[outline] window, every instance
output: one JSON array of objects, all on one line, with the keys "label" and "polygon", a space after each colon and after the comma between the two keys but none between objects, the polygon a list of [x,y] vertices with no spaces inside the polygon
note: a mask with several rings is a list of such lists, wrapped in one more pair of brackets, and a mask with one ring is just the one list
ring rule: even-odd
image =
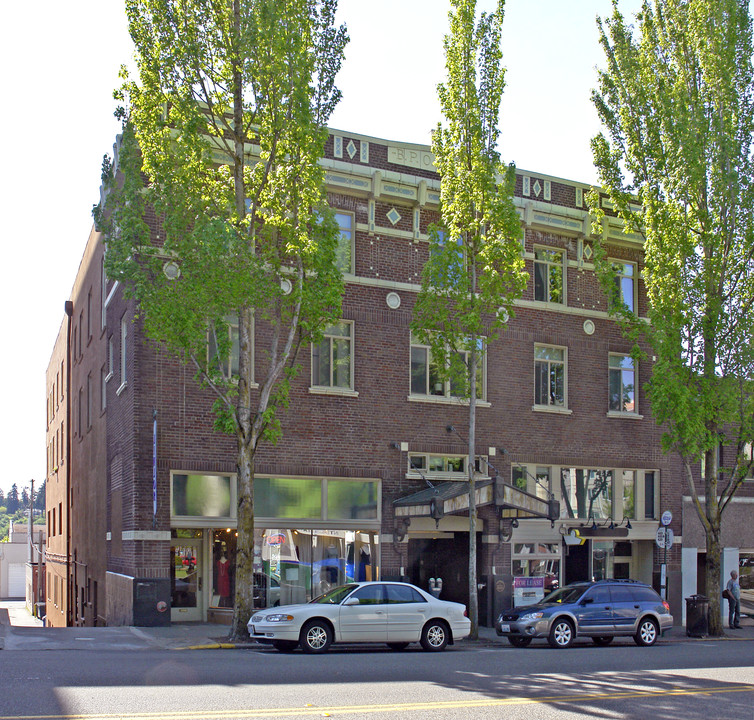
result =
[{"label": "window", "polygon": [[[237,315],[229,315],[223,318],[223,322],[211,325],[208,331],[208,363],[210,371],[220,371],[226,379],[238,377],[239,373],[240,351],[239,326],[239,320]],[[225,333],[227,327],[227,341],[218,337],[218,333]],[[219,362],[222,356],[223,361]]]},{"label": "window", "polygon": [[601,469],[561,468],[561,517],[601,520],[613,517],[613,470]]},{"label": "window", "polygon": [[535,248],[534,253],[534,297],[535,301],[563,304],[565,300],[564,293],[564,253],[558,250]]},{"label": "window", "polygon": [[428,601],[415,589],[406,585],[386,585],[387,597],[388,604],[424,603]]},{"label": "window", "polygon": [[101,412],[105,411],[106,407],[107,393],[106,389],[107,385],[108,375],[107,366],[103,365],[100,372],[100,380],[101,402]]},{"label": "window", "polygon": [[352,390],[352,323],[346,322],[340,322],[329,326],[325,330],[323,339],[319,343],[312,345],[312,386]]},{"label": "window", "polygon": [[623,500],[622,516],[631,519],[636,519],[636,496],[635,492],[636,488],[635,471],[629,470],[624,470],[619,472],[622,476]]},{"label": "window", "polygon": [[349,597],[349,601],[352,598],[359,600],[359,605],[381,605],[386,603],[384,591],[384,585],[380,584],[374,584],[372,585],[367,585],[360,588]]},{"label": "window", "polygon": [[87,376],[86,387],[86,425],[87,429],[91,428],[92,420],[92,408],[93,398],[92,377],[90,372]]},{"label": "window", "polygon": [[339,212],[335,212],[335,218],[340,229],[340,239],[336,251],[336,264],[339,270],[344,273],[354,273],[353,263],[355,232],[355,219],[353,213]]},{"label": "window", "polygon": [[635,308],[635,284],[634,280],[636,273],[636,267],[634,264],[621,261],[612,261],[611,266],[614,276],[617,293],[616,299],[620,300],[627,308],[629,311],[634,312]]},{"label": "window", "polygon": [[127,319],[124,314],[121,319],[120,326],[121,343],[120,344],[120,377],[121,383],[117,393],[119,393],[127,386],[127,368],[126,364],[127,358]]},{"label": "window", "polygon": [[[409,455],[408,475],[413,474],[420,477],[429,475],[444,476],[451,478],[459,476],[465,479],[467,475],[467,466],[468,456],[462,455],[441,455],[414,453]],[[486,458],[477,455],[477,468],[487,468]]]},{"label": "window", "polygon": [[[439,362],[434,358],[431,348],[427,345],[422,344],[418,338],[412,334],[411,343],[410,391],[412,395],[418,395],[442,397],[468,397],[468,393],[459,378],[443,379]],[[479,352],[477,366],[476,391],[477,399],[484,400],[486,393],[485,385],[486,375],[485,369],[486,363],[483,346],[483,340],[479,338]],[[468,351],[458,351],[457,358],[464,367],[468,365],[469,355]]]},{"label": "window", "polygon": [[554,347],[537,345],[534,350],[535,358],[535,405],[539,406],[564,408],[567,404],[566,385],[566,349]]},{"label": "window", "polygon": [[635,365],[632,357],[624,355],[610,354],[609,359],[609,376],[608,380],[609,398],[609,408],[610,412],[631,413],[637,413],[635,393]]},{"label": "window", "polygon": [[655,502],[655,475],[654,471],[644,472],[644,515],[645,519],[656,519]]},{"label": "window", "polygon": [[92,334],[92,325],[91,321],[92,313],[92,290],[90,289],[88,293],[87,300],[87,342],[91,340]]}]

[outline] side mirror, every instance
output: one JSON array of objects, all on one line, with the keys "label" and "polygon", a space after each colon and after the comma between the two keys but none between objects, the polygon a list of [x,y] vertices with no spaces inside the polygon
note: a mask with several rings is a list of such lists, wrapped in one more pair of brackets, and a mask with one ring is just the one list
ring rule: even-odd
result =
[{"label": "side mirror", "polygon": [[593,597],[586,597],[581,600],[579,604],[583,606],[585,605],[592,604],[594,601]]},{"label": "side mirror", "polygon": [[344,607],[345,606],[350,606],[359,605],[360,603],[358,598],[350,597],[343,602]]}]

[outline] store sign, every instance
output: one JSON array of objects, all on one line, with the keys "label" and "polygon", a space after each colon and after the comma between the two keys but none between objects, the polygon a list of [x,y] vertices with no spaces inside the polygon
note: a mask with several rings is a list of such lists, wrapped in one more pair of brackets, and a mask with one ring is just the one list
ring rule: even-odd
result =
[{"label": "store sign", "polygon": [[282,534],[275,534],[266,537],[265,541],[267,545],[274,546],[278,546],[284,544],[285,540],[285,536]]},{"label": "store sign", "polygon": [[515,607],[534,604],[540,601],[544,598],[544,592],[545,576],[538,577],[513,577],[513,601]]}]

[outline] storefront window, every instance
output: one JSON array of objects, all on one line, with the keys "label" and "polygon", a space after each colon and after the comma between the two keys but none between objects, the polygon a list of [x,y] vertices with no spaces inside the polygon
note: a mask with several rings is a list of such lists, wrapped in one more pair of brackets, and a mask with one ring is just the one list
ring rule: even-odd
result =
[{"label": "storefront window", "polygon": [[614,546],[612,541],[602,542],[593,541],[592,549],[593,551],[593,569],[592,576],[594,581],[606,579],[614,577],[613,569],[614,567]]},{"label": "storefront window", "polygon": [[[237,538],[237,532],[233,527],[220,530],[214,530],[212,536],[212,594],[210,607],[232,608],[234,603]],[[255,597],[256,595],[256,577],[255,579]]]},{"label": "storefront window", "polygon": [[739,578],[740,588],[748,590],[754,589],[754,551],[749,550],[739,552]]},{"label": "storefront window", "polygon": [[622,516],[627,518],[636,519],[635,510],[635,471],[625,470],[621,472],[622,477],[623,497],[623,505]]},{"label": "storefront window", "polygon": [[347,582],[378,579],[378,533],[366,531],[301,529],[260,529],[255,531],[254,564],[255,584],[259,586],[259,591],[255,588],[255,607],[263,607],[306,602],[336,586]]},{"label": "storefront window", "polygon": [[345,520],[352,519],[377,519],[377,482],[363,482],[327,480],[327,516],[328,520],[337,519]]},{"label": "storefront window", "polygon": [[254,482],[255,498],[255,512],[258,517],[283,518],[302,518],[319,519],[322,514],[322,480],[317,478],[273,478],[257,477]]},{"label": "storefront window", "polygon": [[172,474],[172,516],[177,517],[201,517],[220,518],[231,517],[231,509],[234,505],[231,501],[231,477],[227,475]]},{"label": "storefront window", "polygon": [[[538,543],[515,543],[513,547],[512,572],[514,579],[514,605],[527,604],[538,600],[553,590],[558,588],[560,583],[560,545],[556,543]],[[522,578],[535,579],[530,581]]]},{"label": "storefront window", "polygon": [[612,498],[613,470],[570,468],[561,468],[561,518],[605,519],[613,516]]}]

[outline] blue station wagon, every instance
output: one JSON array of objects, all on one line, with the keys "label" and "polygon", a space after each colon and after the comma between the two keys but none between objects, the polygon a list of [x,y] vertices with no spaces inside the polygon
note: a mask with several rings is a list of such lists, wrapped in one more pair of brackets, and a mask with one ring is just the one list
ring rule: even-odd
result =
[{"label": "blue station wagon", "polygon": [[578,636],[591,637],[595,644],[607,645],[617,636],[631,636],[638,646],[652,646],[659,636],[671,628],[674,622],[668,604],[648,585],[631,580],[603,580],[594,582],[575,583],[553,591],[537,604],[509,609],[500,614],[495,624],[497,635],[507,638],[510,644],[520,648],[526,647],[536,638],[546,638],[553,648],[570,647]]}]

